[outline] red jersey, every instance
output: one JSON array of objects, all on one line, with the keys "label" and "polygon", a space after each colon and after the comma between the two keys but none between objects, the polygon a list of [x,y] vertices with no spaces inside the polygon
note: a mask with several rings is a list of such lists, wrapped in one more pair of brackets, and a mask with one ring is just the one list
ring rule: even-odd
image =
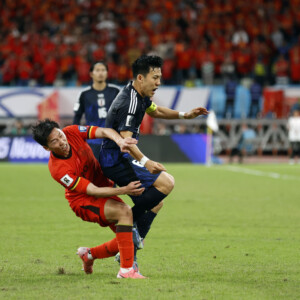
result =
[{"label": "red jersey", "polygon": [[[86,195],[86,191],[87,187],[90,182],[99,187],[113,186],[112,182],[103,175],[99,162],[96,160],[90,147],[85,140],[95,138],[95,132],[98,127],[94,126],[84,126],[72,125],[64,128],[63,131],[66,136],[71,149],[68,157],[59,157],[52,152],[49,161],[48,166],[52,177],[58,182],[65,187],[65,196],[73,210],[77,206],[82,205],[87,200],[96,199],[95,197]],[[116,197],[108,197],[115,199]]]}]

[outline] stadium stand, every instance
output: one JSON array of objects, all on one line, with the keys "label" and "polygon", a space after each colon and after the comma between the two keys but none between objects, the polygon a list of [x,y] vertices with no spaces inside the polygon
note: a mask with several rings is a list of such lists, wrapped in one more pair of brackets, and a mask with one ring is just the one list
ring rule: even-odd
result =
[{"label": "stadium stand", "polygon": [[195,1],[187,0],[142,1],[124,0],[99,1],[79,0],[58,1],[26,0],[15,1],[3,0],[0,5],[0,85],[32,85],[86,85],[89,81],[88,66],[92,61],[105,59],[109,66],[110,81],[119,84],[126,82],[131,76],[130,65],[134,59],[143,53],[157,53],[167,61],[163,70],[166,80],[165,84],[211,84],[225,80],[229,73],[239,79],[246,77],[255,77],[262,85],[286,82],[299,83],[300,77],[300,50],[299,43],[300,21],[300,0],[276,0],[272,1],[258,0],[247,1],[241,0],[199,0]]},{"label": "stadium stand", "polygon": [[[4,0],[0,1],[0,87],[65,87],[84,86],[90,84],[89,69],[90,64],[99,60],[106,60],[109,70],[109,81],[122,86],[132,77],[130,65],[140,54],[158,54],[164,59],[163,74],[164,85],[195,87],[209,86],[211,94],[211,107],[215,112],[220,122],[220,130],[217,136],[224,151],[233,148],[239,137],[242,121],[255,130],[259,143],[255,143],[254,152],[286,152],[289,146],[287,138],[286,119],[293,108],[299,109],[299,97],[292,91],[285,93],[283,86],[300,84],[300,0],[254,0],[250,1],[238,0],[162,0],[144,1],[132,0],[46,0],[21,0],[17,1]],[[184,133],[205,132],[205,122],[198,119],[197,123],[183,124],[176,122],[167,124],[154,122],[153,133],[167,135],[171,132]],[[230,113],[226,116],[226,102],[225,85],[230,79],[238,82]],[[14,127],[15,119],[11,117],[0,118],[0,134],[7,133]],[[24,126],[28,130],[33,120],[24,118]],[[272,85],[279,85],[280,89],[273,89]],[[68,124],[68,120],[62,118],[61,122]],[[254,83],[259,86],[251,88]]]}]

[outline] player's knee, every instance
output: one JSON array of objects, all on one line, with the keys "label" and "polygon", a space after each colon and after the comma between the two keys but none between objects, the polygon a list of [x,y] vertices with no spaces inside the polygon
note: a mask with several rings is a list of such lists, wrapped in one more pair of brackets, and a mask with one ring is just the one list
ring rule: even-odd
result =
[{"label": "player's knee", "polygon": [[154,184],[154,187],[158,189],[158,190],[166,195],[167,195],[171,192],[174,187],[175,183],[174,177],[166,172],[162,172],[158,179],[157,180]]},{"label": "player's knee", "polygon": [[158,205],[154,207],[151,211],[157,214],[162,207],[163,207],[164,201],[162,200]]},{"label": "player's knee", "polygon": [[166,177],[164,181],[165,187],[167,191],[167,194],[169,194],[173,189],[175,185],[175,180],[173,176],[167,173],[166,172]]},{"label": "player's knee", "polygon": [[132,219],[132,211],[130,206],[126,204],[124,204],[120,210],[119,213],[119,218],[131,220],[129,219]]}]

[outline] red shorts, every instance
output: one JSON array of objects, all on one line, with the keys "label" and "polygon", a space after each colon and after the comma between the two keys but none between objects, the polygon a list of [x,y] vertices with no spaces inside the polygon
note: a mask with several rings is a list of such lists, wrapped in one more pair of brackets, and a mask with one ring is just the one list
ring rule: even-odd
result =
[{"label": "red shorts", "polygon": [[123,200],[116,196],[114,196],[107,198],[97,198],[90,196],[84,195],[80,200],[74,201],[71,202],[70,205],[72,209],[78,217],[85,221],[97,223],[101,226],[103,227],[110,226],[113,231],[115,231],[115,225],[108,222],[105,216],[104,211],[104,206],[107,200],[110,199],[120,202],[124,203]]}]

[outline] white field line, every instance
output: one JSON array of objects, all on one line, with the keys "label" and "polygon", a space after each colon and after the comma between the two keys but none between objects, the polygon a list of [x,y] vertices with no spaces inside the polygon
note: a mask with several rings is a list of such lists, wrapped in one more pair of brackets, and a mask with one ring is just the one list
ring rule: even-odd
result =
[{"label": "white field line", "polygon": [[224,169],[229,171],[251,175],[258,176],[267,177],[275,179],[292,180],[300,180],[300,177],[283,174],[272,172],[267,172],[251,169],[246,168],[242,167],[229,166],[225,166]]}]

